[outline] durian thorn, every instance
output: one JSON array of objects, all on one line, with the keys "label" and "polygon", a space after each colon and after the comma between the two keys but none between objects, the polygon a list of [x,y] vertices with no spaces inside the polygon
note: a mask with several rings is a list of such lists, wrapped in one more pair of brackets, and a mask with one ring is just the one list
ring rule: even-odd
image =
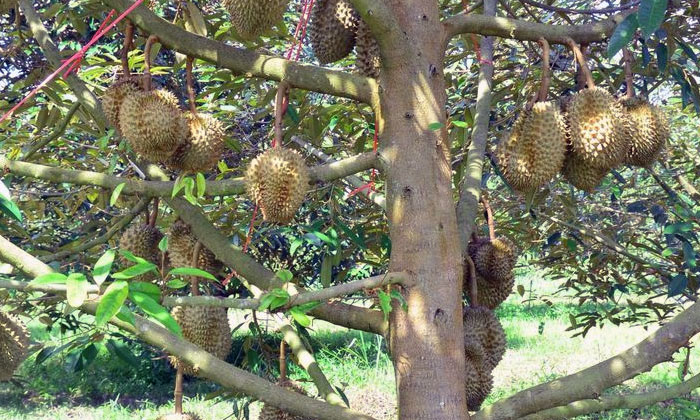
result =
[{"label": "durian thorn", "polygon": [[467,264],[467,275],[468,277],[467,282],[469,290],[467,291],[469,298],[470,302],[470,306],[475,307],[479,305],[478,300],[478,288],[476,278],[476,271],[474,263],[471,256],[467,255],[465,259]]},{"label": "durian thorn", "polygon": [[[199,257],[202,246],[201,241],[197,240],[194,246],[192,259],[191,266],[194,268],[198,268]],[[200,295],[199,286],[199,279],[197,276],[193,276],[191,280],[191,292],[194,297]]]},{"label": "durian thorn", "polygon": [[196,100],[194,88],[193,77],[192,73],[193,69],[193,64],[194,58],[188,55],[186,63],[186,77],[187,89],[189,101],[189,107],[191,112],[195,115],[197,114],[196,107]]},{"label": "durian thorn", "polygon": [[274,136],[273,147],[280,147],[282,143],[283,130],[283,118],[286,111],[285,103],[289,90],[290,85],[285,79],[279,83],[277,92],[275,110],[275,117]]},{"label": "durian thorn", "polygon": [[485,193],[481,196],[480,200],[484,207],[485,213],[485,218],[486,218],[489,231],[489,237],[492,242],[496,239],[495,230],[495,223],[493,215],[492,209],[487,198],[486,199]]},{"label": "durian thorn", "polygon": [[624,66],[626,85],[626,98],[632,98],[634,95],[634,79],[632,65],[633,67],[633,57],[631,53],[627,48],[623,48]]},{"label": "durian thorn", "polygon": [[571,38],[567,38],[567,44],[572,51],[578,63],[585,78],[588,88],[594,88],[595,84],[593,79],[592,74],[586,62],[586,59],[581,49],[577,43]]},{"label": "durian thorn", "polygon": [[544,101],[547,99],[547,95],[550,82],[550,47],[548,41],[544,38],[539,38],[538,42],[542,48],[542,78],[538,98],[539,101]]},{"label": "durian thorn", "polygon": [[127,20],[125,32],[124,37],[123,47],[121,55],[121,61],[122,65],[123,73],[126,77],[130,76],[130,71],[128,61],[128,54],[132,47],[133,43],[134,30],[135,30],[134,24],[129,20]]},{"label": "durian thorn", "polygon": [[182,415],[183,385],[183,363],[180,359],[177,364],[176,379],[175,381],[174,396],[175,414]]},{"label": "durian thorn", "polygon": [[283,338],[280,343],[279,367],[280,372],[280,376],[279,378],[281,382],[286,381],[287,377],[286,356],[286,343]]},{"label": "durian thorn", "polygon": [[157,197],[153,199],[153,209],[148,221],[148,225],[151,227],[155,227],[156,225],[158,215],[159,203],[159,198]]},{"label": "durian thorn", "polygon": [[147,40],[144,51],[145,75],[145,90],[150,92],[152,83],[151,70],[151,52],[153,44],[159,42],[159,38],[155,35],[150,35]]}]

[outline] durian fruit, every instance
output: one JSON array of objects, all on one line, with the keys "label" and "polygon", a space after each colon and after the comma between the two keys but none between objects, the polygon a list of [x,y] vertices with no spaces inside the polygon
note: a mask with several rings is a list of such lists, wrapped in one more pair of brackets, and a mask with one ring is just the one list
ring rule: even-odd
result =
[{"label": "durian fruit", "polygon": [[[508,298],[513,289],[514,283],[514,275],[513,271],[517,258],[514,246],[508,239],[501,237],[491,241],[487,238],[480,238],[468,245],[468,252],[474,263],[477,283],[479,304],[483,305],[490,309],[494,309]],[[465,291],[469,287],[465,283]]]},{"label": "durian fruit", "polygon": [[499,364],[503,357],[506,347],[506,338],[504,330],[493,311],[483,306],[467,307],[463,317],[465,340],[465,351],[467,348],[467,343],[479,343],[484,351],[483,364],[486,370],[491,371]]},{"label": "durian fruit", "polygon": [[160,416],[155,420],[201,420],[201,417],[195,413],[188,412],[190,413],[185,413],[179,414],[173,413],[165,414]]},{"label": "durian fruit", "polygon": [[650,166],[656,161],[664,146],[668,136],[660,132],[664,131],[663,123],[659,118],[659,109],[652,105],[642,98],[636,97],[625,98],[620,101],[630,121],[629,140],[629,147],[625,159],[625,163],[633,166],[646,167]]},{"label": "durian fruit", "polygon": [[[170,261],[170,265],[174,268],[192,266],[193,253],[197,239],[193,234],[190,226],[180,219],[177,219],[171,226],[168,233],[168,249]],[[199,251],[197,268],[209,273],[215,275],[223,268],[223,264],[218,260],[212,251],[202,245]]]},{"label": "durian fruit", "polygon": [[147,224],[134,224],[124,231],[119,241],[119,247],[124,250],[128,251],[137,256],[157,265],[161,264],[161,255],[158,245],[163,236],[160,230]]},{"label": "durian fruit", "polygon": [[349,55],[355,45],[357,27],[360,17],[351,4],[346,0],[317,0],[314,4],[309,28],[310,40],[314,54],[321,64],[330,63],[339,60]]},{"label": "durian fruit", "polygon": [[239,35],[244,38],[253,38],[261,35],[281,20],[287,7],[288,0],[223,0],[223,4],[230,14],[232,25]]},{"label": "durian fruit", "polygon": [[210,115],[199,113],[185,112],[184,117],[187,122],[188,130],[188,134],[184,142],[179,145],[171,157],[168,162],[168,166],[174,169],[192,172],[204,172],[213,168],[220,159],[224,149],[224,128],[220,121]]},{"label": "durian fruit", "polygon": [[465,388],[467,400],[467,408],[471,411],[478,411],[483,402],[492,391],[493,383],[492,371],[485,369],[485,365],[476,363],[468,357],[465,361],[466,372],[465,377]]},{"label": "durian fruit", "polygon": [[[230,352],[232,343],[231,332],[228,326],[226,308],[218,307],[185,306],[172,308],[171,315],[182,329],[183,338],[200,347],[220,359],[225,359]],[[183,373],[187,375],[196,375],[199,370],[198,366],[193,366],[188,363],[182,363]],[[169,362],[177,369],[181,361],[172,355]]]},{"label": "durian fruit", "polygon": [[142,91],[141,84],[144,76],[133,76],[119,77],[110,87],[106,89],[101,98],[102,108],[109,123],[119,131],[119,113],[123,102],[125,98],[131,95]]},{"label": "durian fruit", "polygon": [[[265,403],[263,406],[259,416],[259,420],[313,420],[308,418],[294,415]],[[293,382],[288,379],[277,381],[277,385],[287,388],[302,395],[307,395],[304,390]]]},{"label": "durian fruit", "polygon": [[358,23],[356,38],[356,45],[355,49],[356,53],[356,67],[360,74],[369,77],[379,77],[381,62],[379,45],[364,20],[360,19]]},{"label": "durian fruit", "polygon": [[137,154],[153,162],[167,161],[173,154],[179,145],[186,140],[188,129],[187,122],[180,111],[177,98],[170,92],[162,89],[157,90],[137,92],[124,98],[119,113],[119,127],[123,135]]},{"label": "durian fruit", "polygon": [[29,342],[29,334],[26,328],[20,320],[14,316],[0,311],[0,381],[6,381],[12,379],[14,372],[26,358],[28,354]]},{"label": "durian fruit", "polygon": [[310,177],[309,172],[301,155],[295,151],[281,147],[276,147],[266,151],[254,159],[249,166],[245,175],[248,192],[253,200],[259,205],[265,221],[280,223],[285,223],[291,220],[302,203],[308,187]]},{"label": "durian fruit", "polygon": [[608,169],[595,167],[573,155],[570,155],[565,162],[562,172],[564,177],[570,184],[579,189],[591,193],[600,184],[609,171]]},{"label": "durian fruit", "polygon": [[629,122],[620,103],[611,95],[603,89],[595,87],[582,90],[576,93],[567,106],[567,115],[572,154],[578,159],[593,167],[610,170],[623,162],[629,146],[627,133]]},{"label": "durian fruit", "polygon": [[516,190],[525,192],[537,189],[551,180],[561,169],[565,161],[567,147],[566,124],[557,104],[553,102],[537,102],[531,110],[523,112],[515,122],[509,134],[499,145],[496,155],[502,172],[509,185]]}]

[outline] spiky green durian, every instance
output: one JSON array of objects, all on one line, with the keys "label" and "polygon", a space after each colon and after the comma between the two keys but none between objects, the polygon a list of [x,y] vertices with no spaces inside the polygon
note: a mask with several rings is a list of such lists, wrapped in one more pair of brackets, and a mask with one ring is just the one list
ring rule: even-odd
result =
[{"label": "spiky green durian", "polygon": [[242,38],[253,38],[263,34],[270,29],[277,23],[281,21],[288,4],[288,0],[223,0],[223,4],[229,13],[233,27]]},{"label": "spiky green durian", "polygon": [[[171,314],[182,330],[183,338],[200,347],[220,359],[225,359],[230,352],[232,343],[231,332],[228,326],[226,308],[218,307],[186,306],[173,308]],[[187,375],[196,375],[200,368],[183,362],[183,373]],[[171,355],[170,361],[176,369],[180,363],[180,360]]]},{"label": "spiky green durian", "polygon": [[187,122],[188,132],[185,141],[180,144],[171,157],[168,162],[168,166],[174,169],[192,172],[204,172],[212,169],[220,159],[224,149],[224,128],[220,121],[213,117],[207,114],[187,112],[183,115]]},{"label": "spiky green durian", "polygon": [[0,381],[6,381],[12,379],[15,371],[26,358],[28,354],[29,344],[29,334],[23,323],[16,317],[7,313],[0,311]]},{"label": "spiky green durian", "polygon": [[311,46],[317,59],[323,64],[337,61],[347,56],[352,50],[355,45],[357,26],[360,19],[359,15],[347,0],[317,0],[314,5],[309,30]]}]

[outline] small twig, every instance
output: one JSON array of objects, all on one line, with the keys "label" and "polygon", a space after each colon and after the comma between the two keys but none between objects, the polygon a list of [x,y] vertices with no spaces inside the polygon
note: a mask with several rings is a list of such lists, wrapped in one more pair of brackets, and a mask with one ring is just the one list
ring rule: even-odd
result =
[{"label": "small twig", "polygon": [[286,381],[287,377],[286,354],[286,343],[283,338],[280,342],[279,368],[280,372],[280,378],[279,376],[280,381]]},{"label": "small twig", "polygon": [[187,89],[189,101],[189,106],[191,113],[197,115],[196,104],[196,99],[192,72],[193,68],[193,64],[194,58],[189,56],[188,55],[186,63],[186,77]]},{"label": "small twig", "polygon": [[132,47],[133,43],[134,30],[135,30],[134,24],[129,20],[127,20],[121,57],[122,68],[124,76],[130,76],[130,72],[128,59],[128,55]]},{"label": "small twig", "polygon": [[588,66],[584,55],[581,49],[577,43],[573,39],[569,38],[567,40],[567,44],[574,54],[576,60],[579,64],[582,72],[585,78],[588,88],[594,88],[595,84],[593,79],[592,74]]},{"label": "small twig", "polygon": [[30,158],[39,150],[49,143],[58,138],[64,133],[72,118],[79,108],[80,108],[81,104],[80,102],[75,102],[68,111],[58,127],[48,136],[34,144],[19,160],[26,161]]},{"label": "small twig", "polygon": [[153,44],[159,42],[159,38],[155,35],[150,35],[146,43],[144,51],[145,72],[145,90],[150,91],[152,87],[151,62],[151,51]]},{"label": "small twig", "polygon": [[183,362],[179,359],[176,375],[174,394],[175,414],[181,415],[183,411],[182,409],[183,395],[183,381],[184,377],[182,364]]},{"label": "small twig", "polygon": [[611,14],[638,6],[641,1],[636,1],[631,3],[616,7],[597,9],[575,9],[558,7],[549,5],[532,0],[520,0],[522,3],[531,5],[544,10],[564,13],[583,14],[595,15],[596,14]]},{"label": "small twig", "polygon": [[160,198],[156,197],[153,200],[153,207],[151,215],[150,215],[148,223],[150,227],[155,227],[156,225],[158,215],[159,205],[159,199]]},{"label": "small twig", "polygon": [[626,95],[628,99],[634,97],[634,78],[632,70],[633,62],[633,58],[631,52],[626,48],[623,49],[624,65],[625,77],[627,90]]},{"label": "small twig", "polygon": [[468,287],[468,294],[471,306],[476,307],[479,305],[478,300],[478,288],[476,278],[476,271],[474,263],[471,257],[468,254],[465,258],[468,268],[467,273],[468,277],[467,281]]},{"label": "small twig", "polygon": [[492,209],[487,198],[485,197],[485,193],[482,193],[480,200],[484,207],[485,213],[489,231],[489,237],[492,242],[496,239],[495,228],[495,223],[493,215]]},{"label": "small twig", "polygon": [[549,84],[550,86],[550,47],[548,41],[544,38],[540,38],[538,42],[542,48],[542,79],[538,97],[538,101],[544,101],[547,99]]},{"label": "small twig", "polygon": [[286,111],[285,103],[289,90],[289,83],[283,80],[279,84],[277,92],[275,110],[274,142],[273,147],[281,147],[283,135],[283,118]]}]

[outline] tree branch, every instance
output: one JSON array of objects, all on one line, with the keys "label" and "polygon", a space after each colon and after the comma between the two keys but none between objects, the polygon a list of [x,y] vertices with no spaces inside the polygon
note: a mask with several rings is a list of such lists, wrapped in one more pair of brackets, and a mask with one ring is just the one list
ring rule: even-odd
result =
[{"label": "tree branch", "polygon": [[[293,87],[348,98],[371,104],[377,101],[378,89],[377,84],[374,79],[335,70],[295,62],[278,57],[261,54],[250,50],[234,47],[218,41],[191,33],[159,17],[142,4],[129,14],[129,19],[137,26],[148,33],[157,35],[164,46],[192,57],[198,58],[228,69],[236,74],[276,81],[287,80]],[[133,4],[128,0],[106,0],[104,3],[122,12]]]},{"label": "tree branch", "polygon": [[[203,350],[199,347],[172,334],[168,330],[153,322],[147,320],[135,314],[133,325],[113,317],[110,323],[125,331],[132,333],[143,341],[199,368],[199,376],[213,381],[223,386],[250,396],[299,416],[306,416],[326,420],[344,419],[349,420],[363,419],[374,420],[373,418],[344,407],[334,406],[273,384],[257,376],[229,364]],[[51,268],[0,236],[0,258],[9,262],[30,278],[54,272]],[[94,315],[99,303],[91,301],[82,305],[79,309]],[[29,283],[23,289],[31,290]]]},{"label": "tree branch", "polygon": [[672,399],[688,393],[700,386],[700,373],[686,381],[673,386],[645,393],[627,395],[605,396],[593,399],[579,401],[563,406],[550,409],[534,414],[526,416],[521,420],[542,420],[569,419],[578,416],[593,413],[615,409],[634,409],[643,407],[660,402]]},{"label": "tree branch", "polygon": [[51,134],[31,145],[27,151],[22,156],[21,160],[26,161],[30,159],[35,153],[49,143],[63,135],[73,116],[82,104],[77,102],[72,105],[60,123]]},{"label": "tree branch", "polygon": [[649,370],[656,365],[672,359],[672,355],[681,347],[686,345],[690,339],[700,331],[700,303],[694,303],[645,339],[628,349],[604,361],[575,373],[519,392],[512,396],[496,402],[492,405],[483,409],[472,417],[472,420],[493,420],[516,419],[545,410],[585,399],[597,398],[605,389],[612,387]]},{"label": "tree branch", "polygon": [[[492,37],[483,37],[480,42],[482,61],[480,68],[476,107],[476,114],[467,153],[467,159],[464,175],[460,189],[460,196],[457,206],[457,217],[462,254],[465,255],[474,227],[474,223],[478,210],[478,205],[480,198],[484,159],[488,135],[491,104],[492,100],[493,76],[494,70],[492,62],[494,49]],[[488,16],[495,16],[496,8],[496,0],[484,0],[484,14]]]},{"label": "tree branch", "polygon": [[[174,185],[174,181],[149,181],[132,178],[126,178],[89,171],[71,170],[25,162],[10,160],[0,154],[0,168],[17,175],[30,177],[50,181],[56,183],[67,183],[77,185],[90,185],[114,190],[120,183],[125,183],[122,193],[127,194],[138,194],[153,197],[170,196]],[[376,154],[367,152],[341,160],[311,168],[310,172],[312,181],[330,181],[341,178],[375,167],[377,162]],[[243,178],[233,178],[217,181],[206,181],[205,196],[221,196],[241,194],[245,192],[245,182]]]},{"label": "tree branch", "polygon": [[[404,272],[389,273],[347,283],[341,284],[318,290],[301,292],[291,295],[288,303],[278,310],[283,311],[292,307],[316,301],[322,302],[349,295],[365,289],[371,289],[391,284],[402,284],[406,286],[411,283],[409,274]],[[163,305],[171,307],[178,306],[211,306],[241,309],[257,309],[260,305],[260,299],[234,299],[209,296],[168,296],[163,301]]]},{"label": "tree branch", "polygon": [[[51,65],[55,68],[61,67],[63,59],[57,47],[52,40],[46,28],[43,24],[40,16],[34,8],[31,0],[19,0],[20,7],[33,34],[40,48]],[[103,130],[108,126],[98,98],[87,86],[83,81],[78,78],[75,74],[70,74],[65,80],[76,95],[77,99],[94,118],[98,126]]]},{"label": "tree branch", "polygon": [[520,0],[522,3],[531,5],[541,9],[551,11],[570,14],[586,14],[590,15],[601,14],[611,14],[635,7],[639,5],[641,1],[636,1],[616,7],[603,8],[599,9],[577,9],[557,7],[531,0]]},{"label": "tree branch", "polygon": [[572,38],[578,43],[590,43],[604,40],[612,33],[615,27],[631,12],[627,11],[616,15],[606,20],[590,24],[580,25],[549,25],[507,18],[471,14],[467,15],[463,14],[453,16],[444,20],[443,24],[447,35],[447,40],[461,33],[475,33],[485,35],[522,40],[537,41],[541,36],[551,43],[566,44],[567,38]]}]

